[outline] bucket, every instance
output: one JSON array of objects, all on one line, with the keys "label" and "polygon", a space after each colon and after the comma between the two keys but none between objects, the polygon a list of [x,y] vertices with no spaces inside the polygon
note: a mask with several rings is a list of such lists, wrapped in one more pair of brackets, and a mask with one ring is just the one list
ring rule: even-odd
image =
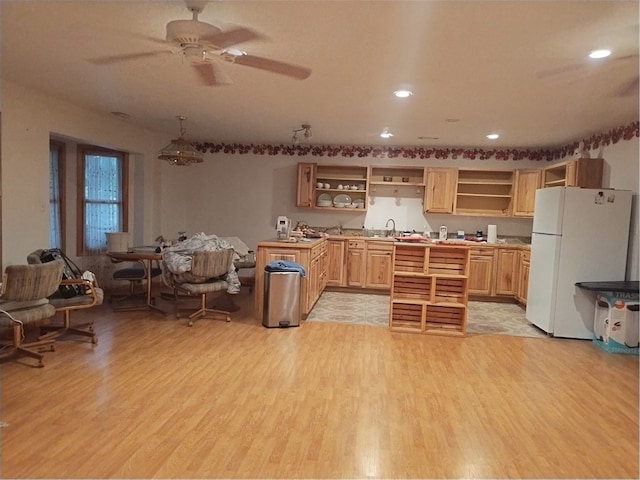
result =
[{"label": "bucket", "polygon": [[112,252],[127,252],[129,249],[129,240],[130,236],[129,232],[108,232],[105,233],[107,241],[107,251]]}]

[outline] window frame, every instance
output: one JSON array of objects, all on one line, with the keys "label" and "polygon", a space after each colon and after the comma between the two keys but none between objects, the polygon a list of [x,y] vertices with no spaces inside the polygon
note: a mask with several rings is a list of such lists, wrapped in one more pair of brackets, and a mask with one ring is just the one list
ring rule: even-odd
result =
[{"label": "window frame", "polygon": [[[66,168],[66,144],[60,140],[50,139],[50,144],[49,148],[50,154],[54,149],[57,153],[58,167],[58,174],[57,178],[59,195],[58,204],[59,202],[59,209],[60,247],[62,251],[66,251]],[[51,203],[51,196],[48,201]],[[51,223],[51,218],[49,220]]]},{"label": "window frame", "polygon": [[93,255],[95,251],[87,248],[85,244],[85,228],[86,224],[85,213],[85,167],[87,155],[95,155],[114,156],[119,158],[121,162],[121,175],[122,197],[120,209],[120,215],[121,231],[128,232],[129,188],[129,154],[125,152],[87,144],[79,144],[77,147],[77,163],[78,167],[77,174],[77,213],[76,246],[77,256]]}]

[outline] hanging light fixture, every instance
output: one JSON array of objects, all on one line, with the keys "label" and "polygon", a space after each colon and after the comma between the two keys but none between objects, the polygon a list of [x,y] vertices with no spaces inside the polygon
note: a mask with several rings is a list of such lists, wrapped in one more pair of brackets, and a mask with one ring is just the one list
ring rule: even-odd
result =
[{"label": "hanging light fixture", "polygon": [[294,144],[298,144],[300,143],[300,139],[298,135],[298,132],[304,132],[303,135],[306,140],[308,140],[312,138],[311,126],[308,124],[303,124],[302,123],[301,128],[293,130],[293,133],[292,140]]},{"label": "hanging light fixture", "polygon": [[183,127],[183,122],[187,118],[184,116],[177,116],[180,122],[180,133],[178,138],[173,140],[161,150],[158,156],[158,160],[164,160],[173,165],[182,166],[186,166],[197,163],[202,163],[203,161],[202,154],[194,148],[188,140],[186,140],[184,136],[187,130]]}]

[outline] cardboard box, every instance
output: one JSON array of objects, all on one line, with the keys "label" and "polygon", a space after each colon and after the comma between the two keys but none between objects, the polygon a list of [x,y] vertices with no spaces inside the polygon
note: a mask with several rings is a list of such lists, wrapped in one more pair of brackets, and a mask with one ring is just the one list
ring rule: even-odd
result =
[{"label": "cardboard box", "polygon": [[640,348],[640,328],[639,317],[640,299],[638,293],[616,292],[599,292],[597,296],[594,320],[594,343],[605,351],[612,353],[633,354],[638,355]]}]

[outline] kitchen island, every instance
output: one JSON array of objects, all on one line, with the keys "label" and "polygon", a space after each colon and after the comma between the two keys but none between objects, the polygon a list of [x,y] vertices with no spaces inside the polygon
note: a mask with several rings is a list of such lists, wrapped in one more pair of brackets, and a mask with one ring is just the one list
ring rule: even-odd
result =
[{"label": "kitchen island", "polygon": [[305,270],[305,276],[301,278],[300,293],[300,307],[303,318],[307,317],[326,285],[327,238],[319,238],[317,239],[304,239],[307,241],[292,242],[273,239],[262,241],[257,243],[254,296],[254,315],[261,322],[263,317],[264,301],[265,266],[273,261],[281,260],[299,263]]}]

